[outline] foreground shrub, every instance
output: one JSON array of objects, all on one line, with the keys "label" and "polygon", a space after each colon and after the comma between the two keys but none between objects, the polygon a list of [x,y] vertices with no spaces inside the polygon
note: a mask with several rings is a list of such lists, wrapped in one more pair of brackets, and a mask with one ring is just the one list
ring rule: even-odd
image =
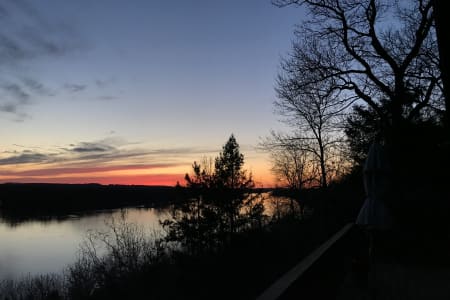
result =
[{"label": "foreground shrub", "polygon": [[89,232],[86,238],[80,247],[80,252],[76,262],[67,268],[65,276],[69,298],[85,298],[94,295],[104,289],[113,289],[129,279],[142,273],[152,265],[158,263],[167,255],[168,251],[163,242],[159,233],[155,232],[151,234],[145,232],[144,228],[133,223],[127,223],[123,217],[118,221],[113,219],[109,222],[107,231],[103,232]]},{"label": "foreground shrub", "polygon": [[51,300],[64,299],[64,292],[63,283],[64,281],[61,276],[54,274],[49,274],[45,275],[33,276],[29,275],[18,280],[6,280],[0,281],[0,300],[26,300],[30,299],[37,300]]},{"label": "foreground shrub", "polygon": [[49,274],[51,275],[29,276],[16,280],[6,280],[0,281],[0,300],[24,300],[33,299],[40,300],[49,299],[84,299],[94,297],[106,290],[114,290],[133,278],[143,273],[151,266],[163,260],[167,255],[169,250],[163,243],[161,236],[158,232],[146,233],[144,228],[133,223],[126,223],[124,216],[119,220],[113,219],[107,223],[109,229],[103,232],[93,231],[88,233],[84,241],[80,246],[79,253],[76,261],[65,269],[61,275]]}]

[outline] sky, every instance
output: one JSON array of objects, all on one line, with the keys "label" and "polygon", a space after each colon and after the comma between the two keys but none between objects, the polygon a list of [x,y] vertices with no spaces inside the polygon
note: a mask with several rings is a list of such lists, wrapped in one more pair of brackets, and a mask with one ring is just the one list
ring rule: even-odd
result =
[{"label": "sky", "polygon": [[183,184],[184,174],[190,172],[192,163],[204,157],[215,157],[233,132],[245,157],[245,169],[251,171],[257,186],[270,186],[275,184],[270,168],[269,155],[257,149],[258,142],[272,130],[284,129],[274,112],[275,82],[281,57],[289,52],[295,26],[303,17],[299,7],[277,8],[268,0],[192,0],[153,0],[149,1],[89,0],[68,1],[54,0],[3,0],[0,5],[0,182],[33,182],[174,185],[178,181]]}]

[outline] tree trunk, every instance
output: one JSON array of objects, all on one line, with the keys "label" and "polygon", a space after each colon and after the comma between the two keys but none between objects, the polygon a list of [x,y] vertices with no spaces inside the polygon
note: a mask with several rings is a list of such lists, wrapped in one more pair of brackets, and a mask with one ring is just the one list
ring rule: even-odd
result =
[{"label": "tree trunk", "polygon": [[439,52],[440,60],[440,66],[441,74],[443,82],[444,89],[445,105],[446,108],[445,113],[444,120],[447,132],[447,137],[450,141],[450,74],[449,76],[450,68],[450,61],[449,54],[450,48],[449,46],[445,35],[448,34],[448,25],[449,10],[447,6],[443,0],[433,0],[433,11]]},{"label": "tree trunk", "polygon": [[325,163],[325,159],[324,148],[321,142],[319,143],[320,155],[320,159],[321,177],[321,186],[322,188],[326,188],[327,186],[327,175]]}]

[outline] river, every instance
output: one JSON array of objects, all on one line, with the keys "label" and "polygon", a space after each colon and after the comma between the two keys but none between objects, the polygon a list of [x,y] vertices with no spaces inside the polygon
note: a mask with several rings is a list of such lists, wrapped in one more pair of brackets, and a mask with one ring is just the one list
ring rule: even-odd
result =
[{"label": "river", "polygon": [[[126,222],[139,224],[149,231],[162,230],[159,221],[171,217],[167,209],[129,207],[120,209],[93,211],[82,214],[75,214],[37,219],[28,219],[13,222],[9,219],[0,217],[0,279],[16,279],[22,276],[61,272],[66,266],[75,261],[80,245],[86,237],[89,231],[104,231],[108,229],[108,222],[114,219],[118,220],[124,217]],[[272,197],[265,197],[265,215],[271,215],[275,213],[274,209],[279,208],[280,203],[288,204],[285,199]]]}]

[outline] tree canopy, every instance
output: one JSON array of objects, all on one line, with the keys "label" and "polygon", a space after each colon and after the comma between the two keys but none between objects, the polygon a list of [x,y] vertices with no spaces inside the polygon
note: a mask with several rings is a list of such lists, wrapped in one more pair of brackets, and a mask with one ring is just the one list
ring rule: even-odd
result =
[{"label": "tree canopy", "polygon": [[290,56],[284,60],[282,65],[283,71],[282,80],[290,84],[290,88],[300,94],[310,93],[319,84],[321,88],[320,92],[329,95],[334,95],[349,104],[360,101],[371,108],[379,117],[386,131],[386,136],[392,140],[399,136],[404,123],[419,119],[426,119],[432,115],[442,117],[444,109],[444,102],[436,36],[433,27],[433,16],[432,1],[405,0],[401,1],[365,0],[275,0],[275,4],[281,6],[292,5],[301,5],[308,9],[310,18],[301,24],[296,31],[296,39]]},{"label": "tree canopy", "polygon": [[243,169],[244,161],[244,156],[240,151],[240,146],[232,134],[216,158],[204,158],[201,163],[194,162],[192,166],[194,172],[190,175],[186,173],[187,197],[175,206],[172,212],[172,220],[163,221],[163,226],[168,229],[167,241],[177,241],[188,251],[196,253],[207,250],[216,250],[225,245],[234,234],[256,225],[261,227],[264,207],[248,190],[253,187],[252,176]]},{"label": "tree canopy", "polygon": [[222,150],[214,160],[214,165],[212,159],[204,158],[202,163],[193,162],[193,175],[186,174],[185,178],[188,187],[220,188],[233,189],[240,189],[253,187],[253,182],[251,174],[247,175],[247,170],[242,169],[244,162],[244,155],[240,152],[240,148],[233,134],[232,134],[222,148]]}]

